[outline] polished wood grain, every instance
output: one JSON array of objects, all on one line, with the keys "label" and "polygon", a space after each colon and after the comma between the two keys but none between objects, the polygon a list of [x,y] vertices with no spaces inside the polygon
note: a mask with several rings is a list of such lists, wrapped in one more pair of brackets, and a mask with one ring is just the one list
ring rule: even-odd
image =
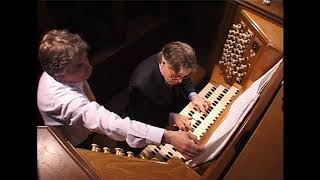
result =
[{"label": "polished wood grain", "polygon": [[88,83],[86,79],[84,82],[83,80],[83,89],[85,93],[90,101],[96,101],[96,99],[91,89],[89,84]]},{"label": "polished wood grain", "polygon": [[271,180],[282,180],[283,178],[283,111],[283,85],[278,93],[273,102],[266,113],[261,122],[237,159],[228,172],[224,179],[227,180],[256,179],[263,180],[273,179]]},{"label": "polished wood grain", "polygon": [[85,162],[77,153],[71,144],[65,141],[61,135],[59,135],[57,131],[55,131],[47,126],[37,127],[37,151],[38,173],[39,179],[48,180],[76,179],[79,180],[95,179],[99,179],[95,172]]},{"label": "polished wood grain", "polygon": [[76,149],[86,161],[93,166],[99,177],[103,179],[118,180],[133,179],[160,180],[172,180],[178,179],[191,180],[195,180],[200,179],[200,176],[190,168],[185,165],[180,159],[172,159],[167,162],[161,162],[150,160],[136,158],[132,158],[125,156],[120,156],[112,154],[107,154],[100,152],[95,152],[83,149]]},{"label": "polished wood grain", "polygon": [[206,163],[203,167],[198,167],[198,171],[201,175],[201,179],[218,179],[222,178],[227,171],[228,167],[232,162],[233,158],[241,151],[241,144],[245,144],[244,137],[251,134],[255,129],[256,125],[261,121],[261,117],[264,113],[264,110],[273,99],[274,96],[277,92],[283,79],[283,64],[282,62],[261,94],[260,97],[250,112],[248,113],[243,121],[229,141],[218,156],[210,162]]},{"label": "polished wood grain", "polygon": [[244,86],[249,87],[252,83],[263,75],[283,57],[283,28],[280,26],[269,21],[265,18],[263,18],[251,12],[246,10],[242,10],[239,19],[246,22],[250,30],[252,30],[255,35],[255,40],[260,43],[261,48],[257,54],[255,58],[252,59],[252,66],[248,72],[247,76],[244,80],[242,84]]},{"label": "polished wood grain", "polygon": [[247,9],[258,14],[260,14],[265,17],[266,17],[271,20],[280,25],[284,24],[283,23],[283,4],[282,0],[274,0],[268,5],[263,3],[263,0],[235,0],[241,7],[241,9]]}]

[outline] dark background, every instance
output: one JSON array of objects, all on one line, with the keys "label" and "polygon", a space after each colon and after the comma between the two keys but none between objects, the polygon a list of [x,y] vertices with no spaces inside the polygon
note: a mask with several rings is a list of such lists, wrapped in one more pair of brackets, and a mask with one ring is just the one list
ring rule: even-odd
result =
[{"label": "dark background", "polygon": [[[123,109],[128,99],[128,95],[126,90],[130,76],[137,64],[160,50],[164,44],[173,41],[180,41],[188,43],[195,49],[199,65],[201,65],[206,71],[205,77],[199,86],[205,83],[209,78],[209,73],[213,68],[209,58],[216,43],[217,35],[229,1],[202,2],[192,1],[188,1],[184,2],[180,1],[174,2],[169,1],[149,2],[118,1],[112,2],[105,1],[89,2],[76,2],[42,1],[38,3],[38,42],[43,34],[52,29],[66,29],[70,31],[81,35],[91,48],[89,52],[89,58],[94,67],[92,75],[88,81],[94,94],[97,98],[97,102],[103,105],[107,108],[117,113]],[[41,65],[37,61],[37,77],[39,78],[42,72]],[[38,124],[43,124],[42,119],[38,117]]]}]

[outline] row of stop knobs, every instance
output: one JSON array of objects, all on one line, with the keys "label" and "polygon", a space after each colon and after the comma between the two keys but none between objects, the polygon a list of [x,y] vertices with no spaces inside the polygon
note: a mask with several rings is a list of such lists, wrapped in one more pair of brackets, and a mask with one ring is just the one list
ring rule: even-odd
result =
[{"label": "row of stop knobs", "polygon": [[[115,155],[124,156],[125,156],[124,150],[121,148],[115,148]],[[97,144],[91,144],[92,148],[91,151],[97,152],[101,152],[101,150],[98,146]],[[110,148],[106,147],[103,147],[103,153],[109,154],[111,153]],[[134,157],[134,153],[130,151],[127,151],[127,156],[130,157]]]}]

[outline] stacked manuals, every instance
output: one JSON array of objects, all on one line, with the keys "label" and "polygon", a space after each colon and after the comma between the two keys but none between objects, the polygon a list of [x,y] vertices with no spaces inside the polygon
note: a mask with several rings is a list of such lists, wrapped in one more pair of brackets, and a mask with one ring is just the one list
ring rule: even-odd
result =
[{"label": "stacked manuals", "polygon": [[213,133],[208,141],[205,146],[205,150],[202,154],[195,158],[186,162],[186,164],[192,167],[206,162],[214,158],[218,154],[228,141],[231,136],[241,123],[242,121],[258,99],[260,94],[275,72],[280,64],[282,63],[283,59],[281,59],[277,64],[273,66],[270,70],[257,80],[245,91],[234,101],[231,106],[228,114],[225,119],[221,124]]}]

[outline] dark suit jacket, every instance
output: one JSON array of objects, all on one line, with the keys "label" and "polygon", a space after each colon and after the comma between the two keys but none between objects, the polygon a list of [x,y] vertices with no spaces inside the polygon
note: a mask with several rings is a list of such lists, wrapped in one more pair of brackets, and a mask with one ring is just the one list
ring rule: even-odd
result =
[{"label": "dark suit jacket", "polygon": [[186,106],[189,101],[188,96],[190,92],[195,91],[190,78],[183,80],[181,84],[176,85],[170,90],[167,85],[160,71],[158,61],[159,53],[151,56],[139,64],[133,73],[130,80],[129,85],[130,100],[128,108],[129,117],[136,120],[155,126],[159,127],[164,128],[168,125],[168,121],[169,113],[172,112],[178,113]]}]

